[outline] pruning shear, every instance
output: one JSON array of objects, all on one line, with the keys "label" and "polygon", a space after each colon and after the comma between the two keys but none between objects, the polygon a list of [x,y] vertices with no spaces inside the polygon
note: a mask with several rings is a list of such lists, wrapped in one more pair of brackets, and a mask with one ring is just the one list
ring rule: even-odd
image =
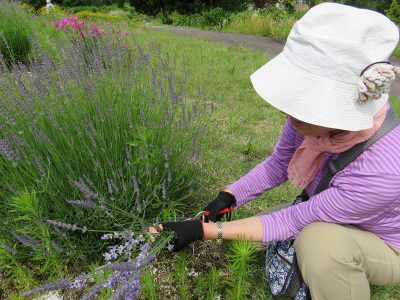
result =
[{"label": "pruning shear", "polygon": [[[201,218],[202,221],[205,221],[205,217],[207,217],[210,215],[210,211],[201,211],[194,216],[194,217],[186,219],[185,221],[190,220]],[[227,214],[226,216],[226,220],[229,221],[231,220],[231,214],[234,209],[232,208],[225,208],[225,209],[218,211],[217,215]]]}]

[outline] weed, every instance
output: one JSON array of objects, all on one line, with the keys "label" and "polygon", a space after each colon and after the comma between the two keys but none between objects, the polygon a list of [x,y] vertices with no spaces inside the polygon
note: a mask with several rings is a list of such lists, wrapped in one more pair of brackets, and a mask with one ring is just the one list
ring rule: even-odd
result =
[{"label": "weed", "polygon": [[176,283],[179,296],[180,299],[190,299],[190,295],[189,291],[187,265],[188,261],[188,257],[187,253],[183,252],[178,256],[177,262],[176,260],[175,265],[175,270],[174,274],[175,280]]},{"label": "weed", "polygon": [[230,263],[229,268],[231,271],[233,276],[231,282],[231,290],[229,291],[229,295],[230,299],[235,299],[237,300],[244,299],[249,291],[250,286],[248,280],[250,268],[250,264],[255,260],[256,256],[256,251],[255,247],[253,243],[249,241],[239,239],[230,243],[230,247],[227,255],[231,262]]},{"label": "weed", "polygon": [[197,299],[202,299],[211,300],[218,299],[221,295],[222,286],[223,284],[222,279],[216,267],[212,267],[210,271],[207,273],[200,275],[196,282],[195,293]]}]

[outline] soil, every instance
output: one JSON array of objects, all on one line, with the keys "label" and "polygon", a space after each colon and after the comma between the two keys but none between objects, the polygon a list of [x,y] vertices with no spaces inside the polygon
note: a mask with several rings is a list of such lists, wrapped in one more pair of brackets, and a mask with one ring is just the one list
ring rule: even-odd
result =
[{"label": "soil", "polygon": [[[148,28],[155,30],[167,30],[179,35],[189,35],[195,37],[201,37],[213,41],[219,42],[230,45],[246,47],[258,51],[265,52],[268,56],[272,58],[282,51],[285,44],[285,40],[278,40],[271,38],[251,35],[221,32],[182,27],[164,26],[154,26],[152,25]],[[400,97],[400,76],[397,76],[396,80],[392,83],[390,95]],[[400,58],[391,56],[389,60],[393,65],[400,65]]]},{"label": "soil", "polygon": [[[196,242],[191,245],[191,252],[187,267],[188,277],[187,279],[189,288],[194,288],[197,277],[201,274],[209,272],[213,266],[219,269],[224,269],[228,262],[223,245],[219,245],[212,241],[202,241],[200,242]],[[179,292],[174,284],[171,284],[171,267],[178,256],[174,253],[167,253],[156,263],[151,267],[151,271],[155,274],[155,283],[158,288],[157,292],[161,299],[166,300],[180,300]],[[189,290],[188,299],[196,299],[196,297],[193,290]]]}]

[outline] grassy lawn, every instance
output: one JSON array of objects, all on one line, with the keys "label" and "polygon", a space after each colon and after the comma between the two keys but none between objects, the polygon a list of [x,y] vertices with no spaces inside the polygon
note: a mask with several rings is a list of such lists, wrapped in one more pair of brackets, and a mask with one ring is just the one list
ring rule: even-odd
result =
[{"label": "grassy lawn", "polygon": [[[161,47],[162,56],[168,54],[172,59],[176,59],[177,65],[184,63],[190,76],[189,87],[194,97],[204,93],[207,102],[215,98],[214,109],[207,122],[208,134],[204,141],[200,158],[196,165],[200,178],[197,202],[191,204],[193,216],[214,198],[222,188],[237,179],[270,155],[277,140],[285,120],[285,116],[270,106],[256,94],[251,85],[249,76],[269,59],[265,54],[240,47],[226,46],[196,38],[178,37],[166,31],[153,31],[140,27],[135,27],[123,21],[119,25],[122,30],[127,29],[133,32],[136,39],[145,49],[157,44]],[[253,260],[248,263],[249,268],[246,272],[247,280],[250,284],[238,284],[233,277],[234,272],[230,266],[231,262],[226,254],[232,250],[228,241],[219,246],[212,242],[199,242],[178,254],[166,253],[160,257],[157,263],[147,269],[142,281],[142,299],[270,299],[264,272],[264,252],[257,252]],[[21,299],[21,292],[34,287],[48,279],[36,275],[32,266],[22,266],[18,269],[2,270],[0,281],[0,294],[3,290],[6,299]],[[241,218],[254,215],[266,208],[276,204],[290,201],[300,191],[289,184],[283,184],[243,207],[233,214],[233,218]],[[383,288],[373,288],[373,299],[400,299],[400,286]],[[81,267],[71,262],[65,268],[64,273],[79,273]],[[66,299],[78,299],[80,292],[65,292]],[[397,98],[392,101],[396,111],[400,114],[400,106]],[[99,299],[106,299],[109,295],[105,291]],[[96,262],[86,268],[92,269],[101,262]]]}]

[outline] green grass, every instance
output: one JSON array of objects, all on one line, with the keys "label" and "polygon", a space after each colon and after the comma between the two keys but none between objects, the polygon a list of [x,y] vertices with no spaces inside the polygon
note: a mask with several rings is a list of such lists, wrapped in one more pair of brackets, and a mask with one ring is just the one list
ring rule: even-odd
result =
[{"label": "green grass", "polygon": [[223,26],[222,31],[229,32],[247,34],[253,35],[266,36],[278,39],[286,39],[294,23],[301,17],[302,13],[290,14],[282,10],[276,9],[272,9],[260,12],[254,11],[243,12],[236,15],[228,22]]},{"label": "green grass", "polygon": [[391,54],[396,57],[400,57],[400,46],[398,45],[395,49],[393,53]]}]

